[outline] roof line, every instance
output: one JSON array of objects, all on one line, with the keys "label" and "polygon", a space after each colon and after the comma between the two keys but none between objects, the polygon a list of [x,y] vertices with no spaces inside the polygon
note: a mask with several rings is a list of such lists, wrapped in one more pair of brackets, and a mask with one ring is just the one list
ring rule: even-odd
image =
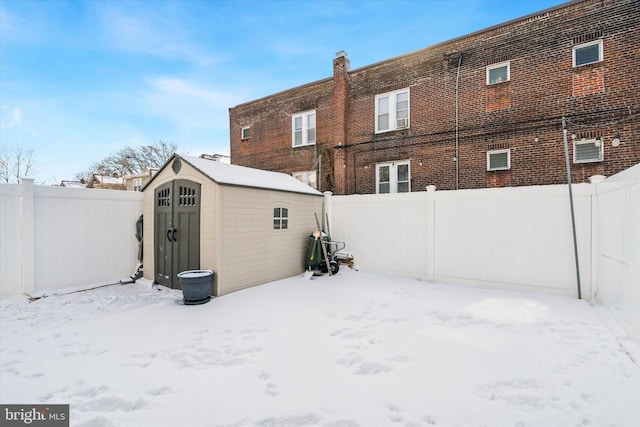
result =
[{"label": "roof line", "polygon": [[[414,55],[421,52],[448,44],[457,42],[487,32],[514,24],[518,22],[527,20],[537,16],[542,15],[590,0],[571,0],[558,5],[501,23],[467,34],[451,39],[447,40],[410,52],[393,57],[349,71],[348,74],[358,72],[385,63],[408,56]],[[273,97],[301,89],[306,87],[323,83],[333,80],[334,76],[308,83],[271,94],[230,107],[229,110],[241,107]]]},{"label": "roof line", "polygon": [[349,73],[362,71],[368,68],[377,66],[381,64],[408,56],[414,55],[421,52],[464,40],[478,35],[523,21],[561,9],[588,1],[590,0],[572,0],[520,17],[485,28],[451,39],[436,43],[432,45],[390,58],[349,71]]}]

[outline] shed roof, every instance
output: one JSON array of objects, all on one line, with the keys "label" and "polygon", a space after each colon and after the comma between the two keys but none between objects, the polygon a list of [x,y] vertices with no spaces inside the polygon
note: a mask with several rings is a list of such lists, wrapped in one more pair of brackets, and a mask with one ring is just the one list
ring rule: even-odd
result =
[{"label": "shed roof", "polygon": [[[161,170],[165,168],[172,163],[175,158],[179,158],[210,178],[216,183],[224,185],[231,185],[299,193],[321,196],[323,194],[290,175],[283,173],[269,171],[224,163],[210,159],[176,154],[163,166]],[[146,187],[155,179],[151,179]]]}]

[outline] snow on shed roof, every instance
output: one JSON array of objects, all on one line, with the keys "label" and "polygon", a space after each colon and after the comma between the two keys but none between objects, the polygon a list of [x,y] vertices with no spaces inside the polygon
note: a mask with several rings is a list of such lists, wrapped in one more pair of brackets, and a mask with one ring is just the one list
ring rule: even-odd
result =
[{"label": "snow on shed roof", "polygon": [[268,171],[235,165],[228,164],[204,158],[182,155],[175,155],[215,181],[220,184],[224,184],[267,189],[284,191],[317,195],[323,194],[290,175],[284,173]]}]

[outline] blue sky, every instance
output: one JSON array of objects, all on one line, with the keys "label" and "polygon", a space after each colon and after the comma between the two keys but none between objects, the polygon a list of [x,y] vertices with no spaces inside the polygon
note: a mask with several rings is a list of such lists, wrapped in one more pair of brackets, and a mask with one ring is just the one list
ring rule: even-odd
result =
[{"label": "blue sky", "polygon": [[559,0],[426,0],[390,1],[313,0],[239,1],[193,0],[170,1],[154,0],[99,0],[77,1],[49,0],[0,0],[0,145],[35,150],[38,184],[56,184],[86,170],[91,164],[124,147],[151,144],[161,141],[177,144],[181,153],[196,155],[204,153],[229,154],[229,107],[303,84],[330,77],[335,53],[342,50],[348,53],[352,70],[564,3]]}]

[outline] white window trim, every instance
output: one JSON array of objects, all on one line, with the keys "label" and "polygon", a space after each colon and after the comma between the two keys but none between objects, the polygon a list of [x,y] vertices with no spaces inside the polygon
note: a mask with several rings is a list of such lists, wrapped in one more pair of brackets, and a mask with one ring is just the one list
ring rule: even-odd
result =
[{"label": "white window trim", "polygon": [[[271,233],[281,233],[288,232],[291,228],[291,219],[292,215],[291,214],[292,210],[290,205],[286,203],[274,203],[271,207]],[[284,218],[287,220],[287,227],[285,228],[275,228],[275,220],[283,221],[281,220]],[[274,216],[274,211],[276,208],[283,209],[287,209],[287,216],[282,218],[282,210],[279,217]],[[281,227],[281,222],[279,226]]]},{"label": "white window trim", "polygon": [[[603,47],[602,38],[597,40],[593,41],[573,46],[572,53],[572,63],[574,68],[586,65],[597,63],[603,61]],[[599,57],[597,61],[576,65],[576,50],[587,47],[593,45],[597,45],[595,44],[599,45]]]},{"label": "white window trim", "polygon": [[[406,129],[410,128],[410,115],[411,117],[410,108],[411,103],[410,100],[410,89],[408,88],[398,90],[381,94],[375,96],[375,134],[394,131],[400,129]],[[398,128],[397,126],[396,107],[395,99],[396,95],[403,92],[407,93],[408,110],[407,113],[407,121],[406,126]],[[386,97],[390,98],[388,110],[389,118],[389,129],[380,130],[378,120],[378,108],[379,102],[378,100]]]},{"label": "white window trim", "polygon": [[[486,84],[488,85],[492,85],[502,83],[506,81],[510,81],[510,61],[506,61],[504,62],[488,65],[486,68]],[[490,80],[490,71],[496,69],[504,67],[505,65],[507,68],[507,77],[505,81],[491,83]]]},{"label": "white window trim", "polygon": [[[292,139],[292,147],[296,148],[297,147],[307,146],[316,144],[317,136],[317,117],[316,110],[309,110],[304,112],[303,112],[292,115],[291,125],[292,129],[291,131]],[[316,127],[315,126],[316,134],[315,138],[312,142],[308,140],[308,119],[310,115],[315,115]],[[297,145],[295,143],[295,118],[302,118],[302,140],[301,144]]]},{"label": "white window trim", "polygon": [[250,133],[248,132],[249,134],[245,136],[245,131],[249,131],[250,130],[250,126],[245,126],[241,128],[241,140],[245,140],[250,138]]},{"label": "white window trim", "polygon": [[[317,189],[317,172],[314,170],[310,171],[292,172],[293,177],[310,186],[313,188]],[[316,186],[311,185],[309,179],[312,175],[313,176]]]},{"label": "white window trim", "polygon": [[[510,170],[511,165],[510,162],[510,148],[506,148],[508,149],[501,149],[491,150],[487,151],[487,171],[491,171]],[[490,159],[492,154],[500,154],[503,153],[507,153],[507,163],[506,167],[491,167],[491,163]]]},{"label": "white window trim", "polygon": [[[398,161],[378,163],[376,165],[376,179],[375,183],[376,187],[376,194],[383,194],[398,193],[397,170],[397,166],[402,165],[408,165],[408,191],[406,192],[411,192],[411,164],[410,160],[404,160],[402,161]],[[389,187],[389,193],[380,193],[379,188],[379,174],[380,168],[386,166],[390,166],[389,180],[390,189]]]},{"label": "white window trim", "polygon": [[[573,141],[573,164],[587,163],[591,163],[602,162],[604,159],[604,142],[601,138],[598,146],[598,140],[594,138],[591,139],[581,140],[577,139]],[[583,144],[595,144],[599,149],[599,154],[598,158],[587,159],[579,160],[577,158],[577,146]]]}]

